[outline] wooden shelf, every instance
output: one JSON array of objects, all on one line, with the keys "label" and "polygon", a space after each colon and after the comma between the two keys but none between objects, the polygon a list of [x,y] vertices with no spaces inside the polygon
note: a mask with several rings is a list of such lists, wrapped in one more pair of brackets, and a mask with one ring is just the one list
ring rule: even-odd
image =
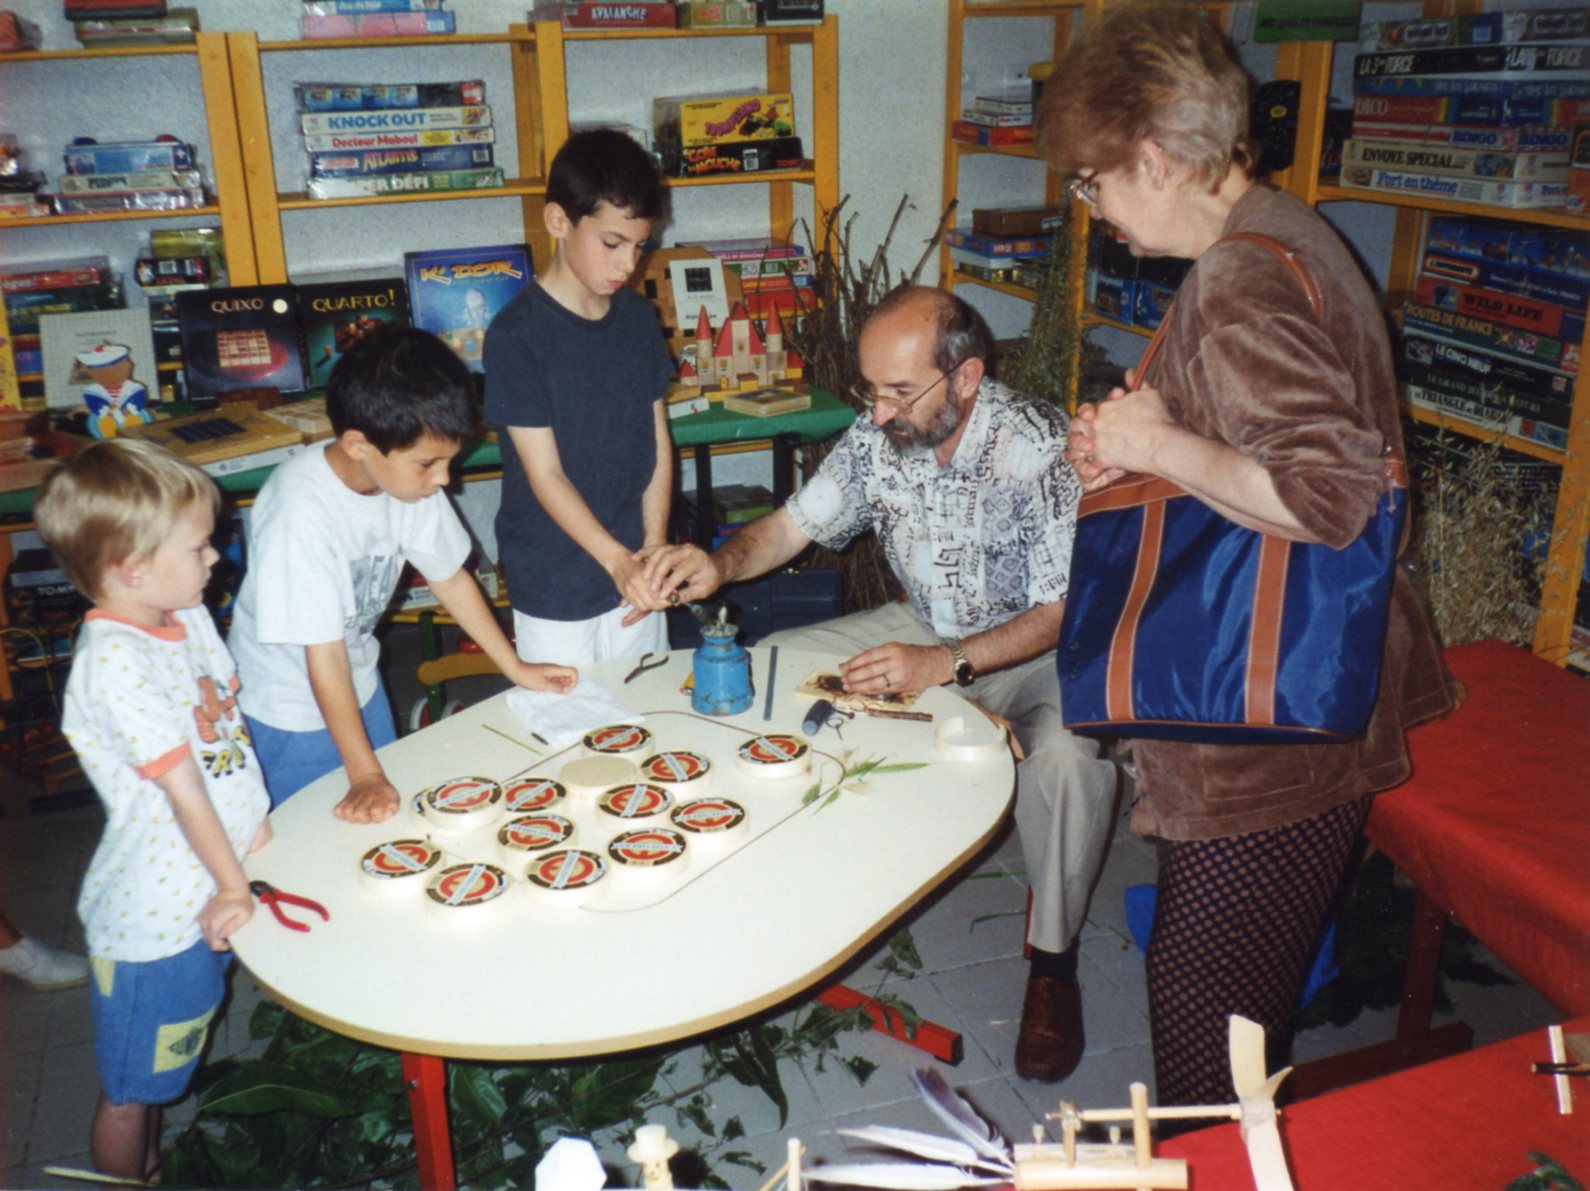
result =
[{"label": "wooden shelf", "polygon": [[215,202],[199,206],[166,210],[136,210],[85,212],[28,217],[0,218],[0,228],[33,228],[77,224],[118,222],[132,220],[173,219],[185,220],[206,217],[221,217],[223,208]]},{"label": "wooden shelf", "polygon": [[397,48],[405,49],[420,45],[435,46],[449,46],[490,45],[534,41],[534,33],[530,30],[511,28],[507,31],[475,34],[433,34],[410,36],[367,37],[257,42],[260,53]]},{"label": "wooden shelf", "polygon": [[767,184],[796,182],[815,183],[819,175],[809,158],[801,169],[758,171],[749,173],[717,175],[695,178],[668,177],[664,179],[665,185],[670,188],[735,184]]},{"label": "wooden shelf", "polygon": [[1436,427],[1469,438],[1490,443],[1497,443],[1509,449],[1562,466],[1567,462],[1567,452],[1563,449],[1509,434],[1500,430],[1423,407],[1406,404],[1402,407],[1406,415],[1415,422]]},{"label": "wooden shelf", "polygon": [[67,60],[76,59],[97,59],[168,55],[194,55],[198,53],[198,42],[181,44],[149,46],[97,47],[83,47],[75,49],[45,49],[30,51],[16,51],[0,53],[0,63]]},{"label": "wooden shelf", "polygon": [[950,275],[950,284],[955,285],[968,284],[1000,292],[1029,301],[1036,300],[1036,292],[1030,288],[1013,283],[986,279],[956,269]]},{"label": "wooden shelf", "polygon": [[1038,153],[1035,145],[1013,145],[985,146],[972,144],[956,140],[952,136],[948,143],[958,153],[965,154],[1006,156],[1029,159],[1037,159]]},{"label": "wooden shelf", "polygon": [[392,194],[371,194],[322,199],[312,197],[305,192],[285,192],[277,194],[277,205],[280,210],[314,210],[353,206],[381,205],[395,203],[449,201],[507,198],[545,195],[545,182],[517,180],[506,181],[503,186],[437,191],[426,191]]},{"label": "wooden shelf", "polygon": [[1571,214],[1562,208],[1523,209],[1459,202],[1412,194],[1403,194],[1320,183],[1314,190],[1314,202],[1365,202],[1439,213],[1582,231],[1590,230],[1590,217]]},{"label": "wooden shelf", "polygon": [[1068,14],[1088,7],[1087,0],[1053,0],[1047,4],[1042,0],[972,0],[964,5],[963,15],[970,18],[985,17],[1042,17]]}]

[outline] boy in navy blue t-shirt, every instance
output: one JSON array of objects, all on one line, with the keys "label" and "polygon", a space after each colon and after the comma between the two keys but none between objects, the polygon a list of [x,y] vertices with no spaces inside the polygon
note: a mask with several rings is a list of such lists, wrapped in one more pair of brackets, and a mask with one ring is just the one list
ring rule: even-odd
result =
[{"label": "boy in navy blue t-shirt", "polygon": [[[627,286],[663,206],[660,179],[650,156],[625,133],[600,129],[574,135],[555,156],[549,173],[544,221],[556,248],[550,265],[495,317],[485,338],[486,420],[503,431],[503,496],[495,526],[513,608],[518,652],[523,659],[573,664],[667,648],[663,606],[642,573],[645,552],[665,544],[672,479],[671,442],[663,399],[674,369],[649,301]],[[637,611],[649,613],[626,627],[624,619]]]}]

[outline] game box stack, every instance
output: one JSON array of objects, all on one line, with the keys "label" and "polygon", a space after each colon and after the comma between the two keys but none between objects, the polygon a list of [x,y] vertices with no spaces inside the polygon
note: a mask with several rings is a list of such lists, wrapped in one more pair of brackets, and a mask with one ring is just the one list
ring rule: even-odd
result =
[{"label": "game box stack", "polygon": [[49,215],[52,210],[47,196],[41,194],[47,181],[43,171],[26,168],[26,152],[14,134],[0,132],[0,219]]},{"label": "game box stack", "polygon": [[775,310],[785,319],[806,313],[815,305],[812,262],[804,247],[791,243],[753,237],[694,241],[693,245],[708,249],[722,264],[723,268],[738,277],[747,312],[755,319],[764,320]]},{"label": "game box stack", "polygon": [[1017,271],[1026,263],[1040,262],[1049,254],[1052,235],[1044,233],[1025,235],[986,234],[971,227],[945,228],[943,241],[949,246],[951,259],[957,270],[986,281],[1017,283]]},{"label": "game box stack", "polygon": [[974,96],[972,103],[961,110],[959,118],[952,124],[951,137],[959,143],[984,147],[996,147],[1032,144],[1033,137],[1034,101],[1030,91],[1015,92]]},{"label": "game box stack", "polygon": [[495,129],[482,80],[430,83],[303,83],[295,86],[309,168],[308,194],[320,200],[363,195],[502,187],[505,176],[494,160]]},{"label": "game box stack", "polygon": [[149,46],[193,43],[199,27],[197,9],[190,7],[168,8],[165,0],[65,0],[64,15],[73,22],[75,34],[80,44],[92,48],[115,46]]},{"label": "game box stack", "polygon": [[1550,228],[1529,228],[1454,217],[1433,218],[1414,296],[1403,310],[1403,364],[1410,403],[1558,448],[1566,445],[1590,291],[1590,234]]},{"label": "game box stack", "polygon": [[157,229],[148,234],[148,244],[135,261],[134,277],[147,304],[162,401],[187,400],[186,376],[181,367],[182,348],[177,296],[181,292],[221,287],[228,284],[221,229],[205,227]]},{"label": "game box stack", "polygon": [[804,163],[801,138],[796,135],[792,93],[784,92],[726,92],[653,98],[652,110],[653,147],[667,176],[704,177],[725,174],[742,174],[801,168]]},{"label": "game box stack", "polygon": [[1403,193],[1516,209],[1562,207],[1567,203],[1571,148],[1575,125],[1590,122],[1590,7],[1461,14],[1442,18],[1364,23],[1354,64],[1352,136],[1342,145],[1342,186]]},{"label": "game box stack", "polygon": [[303,0],[301,24],[304,39],[309,40],[452,34],[455,30],[454,14],[443,7],[442,0]]},{"label": "game box stack", "polygon": [[20,408],[31,412],[46,409],[41,322],[47,315],[119,310],[125,306],[121,275],[113,271],[105,255],[5,265],[0,277],[11,340]]},{"label": "game box stack", "polygon": [[521,244],[406,252],[405,273],[411,323],[437,335],[476,373],[483,372],[483,345],[487,326],[508,302],[532,280],[533,272],[529,248]]},{"label": "game box stack", "polygon": [[151,140],[100,142],[89,136],[78,137],[63,151],[64,174],[58,180],[53,203],[58,213],[185,210],[205,205],[206,197],[194,146],[166,133]]},{"label": "game box stack", "polygon": [[1190,261],[1167,257],[1140,257],[1133,255],[1124,239],[1104,222],[1098,220],[1090,226],[1086,287],[1088,300],[1098,314],[1124,324],[1150,329],[1158,327],[1190,265]]}]

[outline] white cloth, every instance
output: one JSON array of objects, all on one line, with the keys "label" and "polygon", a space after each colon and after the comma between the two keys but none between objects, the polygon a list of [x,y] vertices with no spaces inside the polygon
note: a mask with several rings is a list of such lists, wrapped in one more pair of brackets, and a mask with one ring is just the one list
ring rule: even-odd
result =
[{"label": "white cloth", "polygon": [[202,938],[196,919],[217,887],[181,832],[168,798],[155,781],[191,755],[201,771],[211,801],[237,855],[242,858],[268,812],[269,799],[235,699],[238,677],[207,610],[200,607],[172,613],[170,626],[155,631],[96,612],[89,614],[78,636],[64,703],[63,729],[103,803],[107,818],[104,834],[85,875],[78,906],[92,956],[143,963],[180,953]]},{"label": "white cloth", "polygon": [[569,692],[533,691],[516,687],[507,694],[509,709],[533,731],[537,732],[555,751],[580,740],[587,732],[609,724],[642,722],[644,716],[628,709],[599,684],[583,679]]},{"label": "white cloth", "polygon": [[867,528],[875,528],[893,570],[919,614],[944,638],[961,638],[996,627],[1033,607],[1053,603],[1065,596],[1081,485],[1065,458],[1068,418],[1057,406],[1026,397],[990,380],[983,381],[952,459],[941,467],[931,449],[900,449],[868,419],[858,420],[841,438],[812,479],[785,504],[796,526],[816,542],[837,550]]},{"label": "white cloth", "polygon": [[514,608],[512,616],[518,657],[527,662],[545,662],[576,666],[617,658],[640,656],[647,652],[664,652],[668,649],[666,616],[654,611],[627,628],[622,622],[631,611],[630,607],[618,607],[600,615],[583,620],[563,621],[532,617]]},{"label": "white cloth", "polygon": [[347,648],[358,702],[362,707],[378,685],[379,644],[372,633],[394,595],[405,561],[435,582],[452,577],[467,560],[471,539],[442,491],[415,502],[403,502],[383,492],[367,495],[354,492],[334,473],[322,447],[312,448],[278,467],[261,491],[253,510],[248,541],[248,562],[229,639],[243,682],[241,704],[248,715],[282,731],[319,731],[325,724],[308,679],[306,646],[343,640]]}]

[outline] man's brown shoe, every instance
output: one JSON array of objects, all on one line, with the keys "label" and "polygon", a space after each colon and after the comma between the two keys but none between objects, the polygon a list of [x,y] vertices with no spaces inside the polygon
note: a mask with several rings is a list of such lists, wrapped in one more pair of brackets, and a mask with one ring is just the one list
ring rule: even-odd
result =
[{"label": "man's brown shoe", "polygon": [[1061,1081],[1075,1070],[1083,1054],[1085,1044],[1080,990],[1077,984],[1053,977],[1032,976],[1028,980],[1015,1056],[1015,1070],[1021,1078],[1046,1082]]}]

